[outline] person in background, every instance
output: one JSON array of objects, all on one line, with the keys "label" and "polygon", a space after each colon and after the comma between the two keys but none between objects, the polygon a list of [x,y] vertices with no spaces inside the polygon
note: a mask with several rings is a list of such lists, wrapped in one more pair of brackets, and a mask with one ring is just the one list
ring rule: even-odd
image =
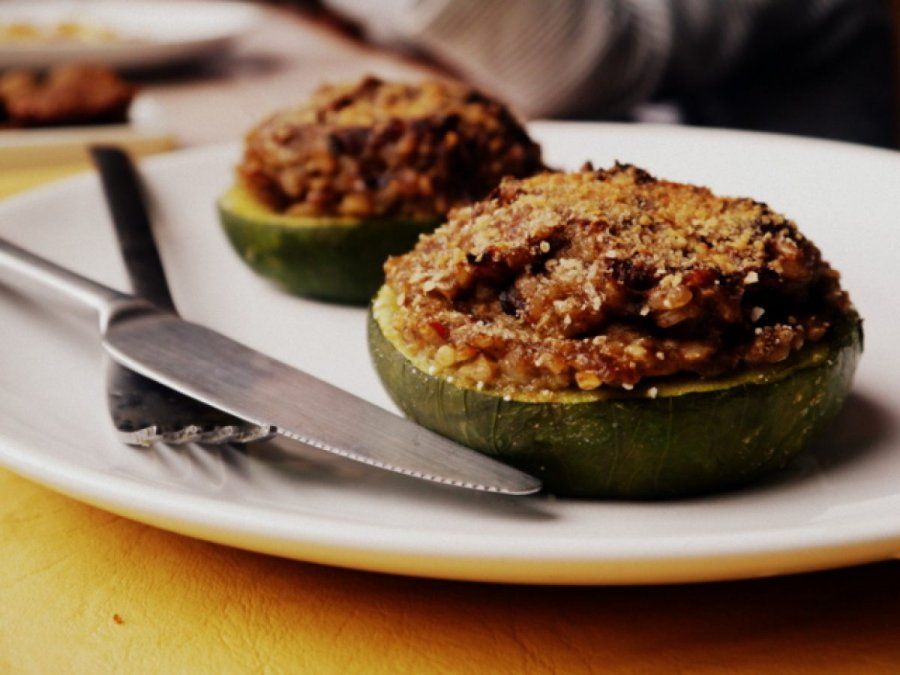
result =
[{"label": "person in background", "polygon": [[422,51],[470,82],[505,99],[528,116],[600,119],[671,119],[688,123],[803,134],[886,146],[895,145],[896,115],[889,18],[887,0],[516,0],[380,0],[325,0],[328,8],[361,24],[371,38],[403,44]]}]

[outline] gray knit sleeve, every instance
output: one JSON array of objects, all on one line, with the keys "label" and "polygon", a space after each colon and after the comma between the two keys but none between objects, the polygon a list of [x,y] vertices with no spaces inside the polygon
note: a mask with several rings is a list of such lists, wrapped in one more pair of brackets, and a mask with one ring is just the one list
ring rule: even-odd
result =
[{"label": "gray knit sleeve", "polygon": [[[435,55],[474,83],[503,98],[530,116],[590,114],[603,117],[622,113],[663,90],[678,93],[716,84],[767,50],[781,50],[787,59],[812,60],[834,49],[866,20],[867,7],[877,7],[877,0],[405,0],[387,4],[397,9],[395,15],[373,3],[367,11],[360,2],[357,19],[376,12],[381,25],[389,24],[396,34]],[[345,11],[353,0],[341,0]]]},{"label": "gray knit sleeve", "polygon": [[666,3],[655,0],[518,0],[510,3],[497,0],[419,0],[397,22],[398,32],[407,39],[435,54],[476,84],[505,99],[530,116],[572,113],[588,109],[608,113],[623,110],[651,95],[664,72],[669,57],[672,21]]}]

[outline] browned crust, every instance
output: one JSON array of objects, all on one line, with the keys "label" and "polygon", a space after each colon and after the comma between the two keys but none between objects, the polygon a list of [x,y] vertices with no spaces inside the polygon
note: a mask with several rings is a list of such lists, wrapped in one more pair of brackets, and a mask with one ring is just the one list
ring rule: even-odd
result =
[{"label": "browned crust", "polygon": [[304,106],[276,113],[248,132],[244,157],[238,171],[241,180],[258,198],[276,210],[301,215],[331,215],[365,217],[388,215],[415,218],[442,218],[450,208],[484,197],[505,175],[524,177],[542,169],[540,150],[505,107],[460,84],[426,81],[416,85],[385,82],[372,77],[351,85],[322,87]]},{"label": "browned crust", "polygon": [[412,253],[387,261],[386,280],[401,301],[395,325],[410,349],[434,357],[437,366],[466,377],[467,368],[481,383],[556,390],[570,388],[592,389],[605,384],[629,388],[642,379],[685,373],[715,375],[747,365],[776,363],[826,334],[835,316],[846,311],[849,303],[835,273],[793,223],[761,203],[748,199],[719,198],[705,188],[659,180],[631,165],[617,165],[610,170],[541,175],[527,180],[505,180],[489,199],[451,213],[448,223],[420,241]]}]

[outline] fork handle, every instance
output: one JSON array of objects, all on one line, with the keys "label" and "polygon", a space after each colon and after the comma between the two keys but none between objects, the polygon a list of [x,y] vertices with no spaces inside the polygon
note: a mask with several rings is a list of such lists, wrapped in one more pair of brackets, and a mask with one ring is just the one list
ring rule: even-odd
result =
[{"label": "fork handle", "polygon": [[93,308],[103,317],[107,315],[117,301],[131,299],[126,295],[71,271],[0,238],[0,269],[6,269],[28,278],[44,286],[60,292]]},{"label": "fork handle", "polygon": [[150,302],[162,309],[175,312],[175,306],[169,290],[164,270],[153,235],[144,195],[139,177],[129,156],[120,148],[113,146],[92,146],[89,151],[100,176],[105,198],[114,226],[134,295]]}]

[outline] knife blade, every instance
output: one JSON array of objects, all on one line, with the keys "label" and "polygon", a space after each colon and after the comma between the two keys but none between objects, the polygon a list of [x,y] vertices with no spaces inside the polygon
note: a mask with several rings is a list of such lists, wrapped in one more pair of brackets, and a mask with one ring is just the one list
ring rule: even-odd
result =
[{"label": "knife blade", "polygon": [[277,432],[287,437],[358,462],[418,478],[454,486],[513,495],[531,494],[540,490],[541,484],[536,478],[462,446],[337,387],[247,347],[212,330],[150,307],[141,312],[130,305],[128,310],[112,314],[105,323],[104,346],[114,359],[144,376],[226,412],[256,424],[274,426]]}]

